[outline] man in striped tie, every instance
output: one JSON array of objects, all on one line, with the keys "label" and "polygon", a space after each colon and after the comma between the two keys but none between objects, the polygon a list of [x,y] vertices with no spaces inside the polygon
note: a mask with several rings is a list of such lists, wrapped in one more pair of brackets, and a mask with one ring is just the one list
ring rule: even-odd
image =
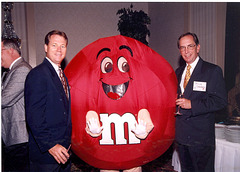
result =
[{"label": "man in striped tie", "polygon": [[68,82],[63,72],[59,73],[59,67],[66,55],[68,39],[65,33],[57,30],[53,30],[46,35],[44,49],[45,47],[46,56],[41,64],[30,71],[27,77],[25,85],[25,102],[27,122],[29,129],[29,147],[30,171],[61,171],[70,172],[71,168],[71,161],[69,161],[69,151],[71,140],[71,132],[72,128],[71,119],[70,98]]}]

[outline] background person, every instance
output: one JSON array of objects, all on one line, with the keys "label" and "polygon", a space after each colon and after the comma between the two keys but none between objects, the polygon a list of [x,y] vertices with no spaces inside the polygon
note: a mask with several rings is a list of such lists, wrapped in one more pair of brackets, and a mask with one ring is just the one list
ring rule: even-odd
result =
[{"label": "background person", "polygon": [[69,157],[68,149],[70,148],[72,124],[71,126],[70,101],[69,87],[67,79],[63,73],[64,81],[67,86],[67,90],[64,89],[64,86],[61,81],[61,74],[59,74],[59,68],[63,59],[65,58],[67,49],[68,39],[64,32],[53,30],[46,35],[44,49],[45,47],[46,57],[42,63],[30,71],[27,77],[25,85],[25,98],[27,122],[30,128],[29,137],[30,168],[31,171],[71,171],[71,163]]},{"label": "background person", "polygon": [[[177,43],[180,53],[186,64],[180,67],[175,71],[179,82],[178,90],[178,94],[183,93],[183,98],[176,99],[176,105],[180,107],[180,115],[176,116],[176,133],[175,137],[177,149],[180,160],[182,172],[214,172],[215,142],[215,112],[223,108],[227,105],[227,94],[225,88],[225,84],[221,68],[216,65],[204,61],[199,55],[200,45],[196,34],[188,32],[180,36]],[[191,67],[189,73],[187,70],[189,64]],[[185,82],[185,76],[187,76]]]},{"label": "background person", "polygon": [[1,114],[2,126],[1,124],[2,146],[2,151],[3,171],[29,171],[29,165],[28,138],[28,134],[26,126],[25,114],[24,99],[24,84],[27,74],[31,70],[31,66],[21,57],[21,51],[16,41],[12,39],[3,39],[1,43],[1,66],[9,70],[3,73],[2,78],[2,96],[1,103],[2,109]]}]

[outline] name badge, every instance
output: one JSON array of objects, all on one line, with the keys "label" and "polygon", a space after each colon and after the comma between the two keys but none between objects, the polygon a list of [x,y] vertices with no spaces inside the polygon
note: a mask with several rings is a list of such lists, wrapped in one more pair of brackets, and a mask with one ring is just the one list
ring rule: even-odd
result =
[{"label": "name badge", "polygon": [[193,86],[193,91],[199,91],[206,92],[206,89],[207,83],[205,82],[194,81]]}]

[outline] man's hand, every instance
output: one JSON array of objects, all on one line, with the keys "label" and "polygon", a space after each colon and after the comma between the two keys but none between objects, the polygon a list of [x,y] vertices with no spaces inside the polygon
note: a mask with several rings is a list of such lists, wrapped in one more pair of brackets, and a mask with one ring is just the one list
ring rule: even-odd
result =
[{"label": "man's hand", "polygon": [[68,150],[64,147],[58,144],[55,145],[55,146],[48,150],[50,154],[54,157],[56,161],[60,164],[60,163],[65,164],[68,160],[70,156],[68,153]]},{"label": "man's hand", "polygon": [[87,124],[89,128],[89,131],[94,134],[99,134],[103,129],[103,125],[101,128],[98,123],[98,119],[94,118],[91,118],[88,122],[87,120]]},{"label": "man's hand", "polygon": [[176,100],[176,105],[180,106],[182,109],[191,109],[191,101],[185,98],[180,98]]}]

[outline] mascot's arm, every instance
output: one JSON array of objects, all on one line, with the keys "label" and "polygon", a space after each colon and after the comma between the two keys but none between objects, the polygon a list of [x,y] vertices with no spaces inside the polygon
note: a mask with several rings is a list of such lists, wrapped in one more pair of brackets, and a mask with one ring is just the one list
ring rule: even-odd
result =
[{"label": "mascot's arm", "polygon": [[85,129],[87,133],[93,137],[97,137],[101,135],[103,129],[103,125],[101,128],[100,125],[99,118],[97,113],[94,111],[88,111],[86,117],[86,127]]},{"label": "mascot's arm", "polygon": [[145,139],[154,127],[154,126],[151,119],[149,111],[146,109],[141,109],[138,113],[138,123],[135,124],[135,128],[132,129],[132,130],[139,139]]}]

